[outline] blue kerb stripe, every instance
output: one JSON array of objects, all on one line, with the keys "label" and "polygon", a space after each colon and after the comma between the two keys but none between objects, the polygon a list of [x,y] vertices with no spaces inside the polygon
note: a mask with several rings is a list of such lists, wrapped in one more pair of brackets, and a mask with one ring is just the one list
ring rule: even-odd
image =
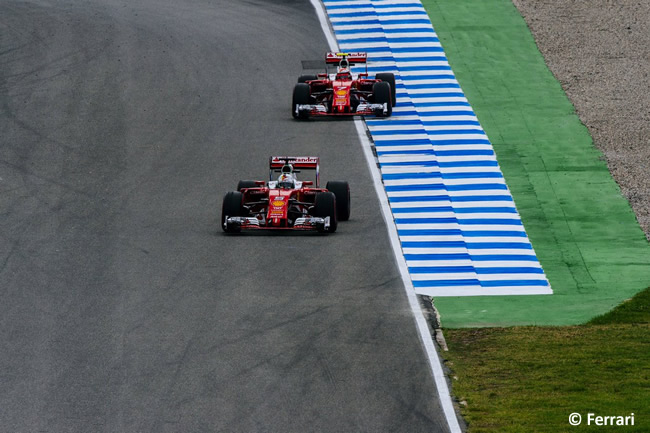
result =
[{"label": "blue kerb stripe", "polygon": [[453,280],[445,280],[423,281],[413,281],[413,286],[417,288],[418,287],[453,287],[457,286],[480,285],[478,279],[455,279]]},{"label": "blue kerb stripe", "polygon": [[374,125],[380,125],[384,126],[389,125],[420,125],[423,123],[417,119],[409,119],[403,120],[391,118],[388,118],[384,120],[367,120],[366,123],[371,126]]},{"label": "blue kerb stripe", "polygon": [[476,207],[458,208],[454,208],[455,213],[459,214],[478,213],[510,213],[517,214],[516,207],[496,207]]},{"label": "blue kerb stripe", "polygon": [[401,72],[418,71],[423,71],[446,70],[451,70],[451,67],[447,65],[425,65],[421,66],[400,66],[399,69]]},{"label": "blue kerb stripe", "polygon": [[431,24],[430,20],[428,18],[424,18],[422,19],[398,19],[394,20],[386,19],[382,19],[381,22],[383,25],[402,24]]},{"label": "blue kerb stripe", "polygon": [[441,184],[408,185],[385,186],[386,192],[401,192],[439,189],[439,187],[446,189],[448,191],[473,191],[496,190],[507,190],[507,186],[504,184],[479,184],[457,185],[447,185],[441,183]]},{"label": "blue kerb stripe", "polygon": [[489,213],[510,213],[517,214],[515,207],[489,207],[455,208],[451,206],[439,206],[437,207],[428,207],[406,208],[392,208],[393,214],[425,213],[440,212],[453,212],[456,214]]},{"label": "blue kerb stripe", "polygon": [[422,196],[414,197],[410,196],[406,197],[389,197],[389,201],[392,203],[405,203],[409,202],[432,201],[447,201],[445,202],[451,201],[449,195],[437,195],[433,196],[429,195],[430,196]]},{"label": "blue kerb stripe", "polygon": [[440,92],[436,93],[417,93],[409,94],[410,98],[413,99],[434,98],[457,97],[465,97],[464,93],[460,92]]},{"label": "blue kerb stripe", "polygon": [[474,272],[474,268],[471,266],[442,266],[438,267],[409,267],[409,272],[413,274],[421,274],[428,273],[432,274],[439,273],[463,273]]},{"label": "blue kerb stripe", "polygon": [[454,212],[454,208],[450,206],[440,206],[436,207],[429,207],[407,208],[393,208],[392,210],[393,214],[405,214],[414,213],[437,212]]},{"label": "blue kerb stripe", "polygon": [[435,37],[427,37],[423,36],[419,37],[408,37],[392,36],[394,37],[387,36],[388,41],[395,43],[414,43],[427,42],[431,42],[440,43],[439,38]]},{"label": "blue kerb stripe", "polygon": [[510,254],[512,255],[504,254],[493,254],[489,255],[471,255],[473,261],[525,261],[538,262],[537,256],[533,255],[518,255]]},{"label": "blue kerb stripe", "polygon": [[485,196],[455,196],[450,198],[452,203],[457,202],[482,202],[505,201],[513,201],[511,195],[487,195]]},{"label": "blue kerb stripe", "polygon": [[511,267],[489,268],[475,268],[471,266],[409,266],[409,272],[416,274],[441,274],[459,272],[475,272],[479,275],[511,274],[543,274],[544,272],[541,268],[527,267]]},{"label": "blue kerb stripe", "polygon": [[436,150],[435,153],[438,156],[447,156],[445,157],[452,156],[494,156],[494,151],[491,149],[470,149],[466,150]]},{"label": "blue kerb stripe", "polygon": [[402,248],[464,248],[467,244],[463,241],[401,241]]},{"label": "blue kerb stripe", "polygon": [[364,38],[354,38],[343,40],[339,43],[344,44],[368,43],[379,42],[387,42],[387,38],[385,37],[368,37]]},{"label": "blue kerb stripe", "polygon": [[459,259],[470,259],[474,261],[526,261],[537,262],[537,259],[535,255],[476,255],[467,253],[443,254],[404,254],[405,259],[413,261],[436,260]]},{"label": "blue kerb stripe", "polygon": [[417,196],[395,197],[389,197],[389,201],[395,203],[399,203],[427,201],[447,201],[456,202],[485,201],[489,202],[496,201],[513,201],[511,195],[497,195],[475,196],[471,196],[451,197],[447,195],[430,195],[426,196]]},{"label": "blue kerb stripe", "polygon": [[442,178],[445,179],[503,179],[503,174],[499,171],[494,171],[492,172],[470,172],[448,173],[442,173]]},{"label": "blue kerb stripe", "polygon": [[466,248],[469,250],[498,249],[511,249],[532,250],[532,246],[530,243],[516,242],[495,242],[475,243],[460,241],[401,241],[402,248]]},{"label": "blue kerb stripe", "polygon": [[403,162],[380,162],[381,167],[388,166],[420,166],[427,167],[438,166],[438,162],[436,161],[407,161]]},{"label": "blue kerb stripe", "polygon": [[424,213],[433,212],[453,212],[457,214],[488,213],[509,213],[516,214],[516,208],[512,207],[481,207],[459,208],[455,208],[451,206],[439,206],[435,207],[399,208],[392,208],[394,214]]},{"label": "blue kerb stripe", "polygon": [[422,195],[418,196],[398,197],[390,197],[388,198],[391,203],[410,203],[416,201],[448,201],[460,203],[474,201],[486,201],[490,202],[497,201],[512,201],[512,196],[508,195],[472,195],[457,197],[453,197],[446,195]]},{"label": "blue kerb stripe", "polygon": [[426,126],[454,126],[452,125],[460,126],[469,125],[476,126],[480,126],[480,123],[478,121],[464,120],[424,120],[420,122]]},{"label": "blue kerb stripe", "polygon": [[431,143],[435,146],[458,145],[477,145],[481,144],[485,145],[489,145],[490,141],[486,139],[459,139],[437,140],[431,137]]},{"label": "blue kerb stripe", "polygon": [[545,287],[549,286],[548,281],[544,280],[495,280],[489,281],[481,281],[480,283],[481,287],[498,287],[502,286],[506,287],[529,286],[536,286]]},{"label": "blue kerb stripe", "polygon": [[434,224],[445,224],[458,223],[458,220],[454,217],[449,217],[447,218],[414,218],[412,219],[396,218],[395,221],[396,224],[423,224],[427,223]]},{"label": "blue kerb stripe", "polygon": [[415,101],[413,102],[416,107],[443,107],[448,106],[450,107],[455,106],[459,106],[470,107],[470,104],[468,102],[460,101],[437,102],[421,102]]},{"label": "blue kerb stripe", "polygon": [[399,33],[427,33],[436,34],[434,30],[431,28],[432,29],[422,28],[397,28],[393,29],[383,29],[384,34]]},{"label": "blue kerb stripe", "polygon": [[416,173],[388,173],[383,175],[384,180],[432,179],[432,178],[453,179],[480,179],[484,178],[489,179],[502,179],[503,175],[499,170],[494,172],[474,172],[444,173],[438,172]]},{"label": "blue kerb stripe", "polygon": [[[455,80],[455,76],[451,74],[442,74],[438,75],[411,75],[401,76],[402,81],[406,82],[410,81],[425,80],[434,80],[451,79]],[[407,89],[411,86],[407,83],[406,83]]]},{"label": "blue kerb stripe", "polygon": [[349,18],[379,16],[373,11],[362,11],[364,12],[360,12],[338,13],[328,13],[331,19],[332,18]]},{"label": "blue kerb stripe", "polygon": [[424,9],[420,9],[418,10],[396,11],[392,11],[388,12],[384,11],[376,11],[376,12],[379,17],[386,16],[394,16],[417,15],[422,15],[428,17],[427,13]]},{"label": "blue kerb stripe", "polygon": [[[444,56],[437,55],[439,56],[414,56],[402,58],[394,58],[395,62],[398,64],[416,62],[426,62],[431,61],[431,62],[435,61],[448,62],[448,59]],[[371,61],[375,61],[372,58]]]},{"label": "blue kerb stripe", "polygon": [[376,3],[372,5],[375,9],[390,8],[400,7],[401,8],[416,7],[422,9],[423,9],[423,7],[421,3],[415,3],[393,4],[382,4]]},{"label": "blue kerb stripe", "polygon": [[404,254],[405,259],[414,261],[417,260],[440,260],[444,261],[449,260],[468,260],[472,257],[467,253],[456,253],[454,254],[450,253],[448,254]]},{"label": "blue kerb stripe", "polygon": [[443,183],[435,183],[437,184],[415,185],[403,185],[389,186],[385,186],[386,192],[404,192],[408,191],[431,190],[448,190]]},{"label": "blue kerb stripe", "polygon": [[430,267],[408,267],[409,271],[414,274],[425,274],[448,273],[461,273],[474,272],[479,275],[510,274],[543,274],[544,272],[541,268],[533,267],[508,267],[484,268],[469,266],[432,266]]},{"label": "blue kerb stripe", "polygon": [[457,135],[470,134],[485,135],[485,132],[481,129],[454,129],[452,130],[428,130],[426,134],[433,135]]},{"label": "blue kerb stripe", "polygon": [[538,267],[507,267],[485,268],[477,267],[475,270],[476,273],[480,275],[508,274],[544,274],[543,269]]},{"label": "blue kerb stripe", "polygon": [[348,23],[342,23],[340,22],[336,23],[332,23],[332,24],[334,28],[347,25],[368,25],[377,24],[381,25],[381,22],[377,19],[372,19],[368,20],[358,20],[352,21]]},{"label": "blue kerb stripe", "polygon": [[334,30],[337,35],[356,34],[365,34],[369,32],[374,30],[378,30],[385,33],[382,28],[380,23],[377,20],[376,27],[376,28],[353,29],[334,29]]},{"label": "blue kerb stripe", "polygon": [[522,231],[501,231],[495,230],[473,231],[463,230],[463,236],[466,237],[520,237],[527,238],[526,232]]},{"label": "blue kerb stripe", "polygon": [[418,230],[409,230],[403,229],[405,230],[398,230],[398,234],[401,236],[424,236],[428,235],[435,236],[452,236],[454,235],[458,236],[462,236],[462,233],[460,229],[440,229]]},{"label": "blue kerb stripe", "polygon": [[411,179],[421,179],[438,178],[442,178],[442,174],[439,172],[432,172],[430,173],[392,173],[384,174],[382,179],[386,180]]},{"label": "blue kerb stripe", "polygon": [[442,47],[402,47],[398,48],[391,48],[392,53],[418,53],[439,52],[443,52]]},{"label": "blue kerb stripe", "polygon": [[396,135],[407,135],[422,134],[426,134],[425,130],[419,130],[385,130],[371,131],[371,132],[373,136]]},{"label": "blue kerb stripe", "polygon": [[457,223],[461,225],[512,225],[521,226],[522,224],[519,219],[489,219],[485,218],[479,219],[459,219],[455,217],[448,218],[396,218],[395,220],[396,224],[436,224]]},{"label": "blue kerb stripe", "polygon": [[498,167],[498,164],[496,160],[492,160],[482,161],[467,161],[445,162],[440,162],[439,166],[443,168],[451,168],[472,167]]},{"label": "blue kerb stripe", "polygon": [[423,89],[449,88],[456,88],[460,89],[460,85],[453,83],[429,83],[411,84],[409,83],[407,87],[408,90]]},{"label": "blue kerb stripe", "polygon": [[399,236],[434,236],[457,235],[468,237],[508,237],[519,238],[523,237],[526,238],[525,232],[517,231],[496,231],[498,230],[490,231],[469,231],[457,229],[403,229],[398,231]]},{"label": "blue kerb stripe", "polygon": [[388,146],[400,146],[423,145],[432,145],[428,139],[403,139],[399,140],[375,140],[375,147]]},{"label": "blue kerb stripe", "polygon": [[385,16],[398,16],[415,15],[419,15],[428,16],[426,11],[422,10],[416,10],[412,11],[394,11],[390,12],[368,11],[357,12],[335,13],[329,13],[330,18],[351,18],[371,16],[376,16],[380,17]]},{"label": "blue kerb stripe", "polygon": [[471,110],[456,110],[452,111],[440,111],[418,112],[421,117],[436,117],[457,116],[471,116],[475,117],[475,113]]}]

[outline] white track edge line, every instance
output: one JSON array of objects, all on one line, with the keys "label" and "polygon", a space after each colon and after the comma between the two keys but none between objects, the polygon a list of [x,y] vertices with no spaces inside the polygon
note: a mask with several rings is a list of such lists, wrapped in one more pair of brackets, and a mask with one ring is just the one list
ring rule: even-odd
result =
[{"label": "white track edge line", "polygon": [[[354,121],[358,136],[371,174],[373,178],[373,182],[380,204],[395,258],[400,272],[407,298],[417,326],[421,340],[428,358],[441,405],[451,433],[462,433],[453,404],[443,369],[428,326],[416,296],[401,247],[385,190],[381,181],[381,177],[368,139],[363,121],[356,119]],[[331,51],[338,51],[338,45],[330,27],[327,17],[320,0],[310,0],[315,10]]]}]

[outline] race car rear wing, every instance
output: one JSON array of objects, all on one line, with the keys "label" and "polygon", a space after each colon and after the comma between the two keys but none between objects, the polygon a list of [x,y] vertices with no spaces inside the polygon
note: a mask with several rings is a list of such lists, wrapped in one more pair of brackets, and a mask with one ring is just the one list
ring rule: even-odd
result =
[{"label": "race car rear wing", "polygon": [[338,64],[342,59],[346,59],[351,66],[357,63],[367,63],[367,53],[363,52],[348,53],[338,52],[328,52],[325,59],[327,64]]},{"label": "race car rear wing", "polygon": [[320,180],[319,177],[319,157],[303,156],[271,156],[269,159],[269,166],[270,180],[273,180],[274,173],[280,171],[282,167],[286,164],[292,165],[294,169],[302,169],[315,170],[316,187],[319,187]]}]

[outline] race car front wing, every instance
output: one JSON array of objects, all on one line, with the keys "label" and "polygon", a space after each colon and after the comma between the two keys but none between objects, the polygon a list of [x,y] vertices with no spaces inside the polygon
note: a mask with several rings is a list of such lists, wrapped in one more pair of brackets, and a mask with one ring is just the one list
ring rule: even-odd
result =
[{"label": "race car front wing", "polygon": [[296,105],[296,115],[298,115],[302,112],[307,112],[311,115],[365,115],[378,114],[380,113],[385,116],[388,112],[388,108],[387,103],[380,104],[370,103],[360,103],[354,112],[338,113],[330,113],[325,105],[321,104],[300,104]]},{"label": "race car front wing", "polygon": [[321,218],[319,217],[301,217],[296,219],[293,226],[281,227],[260,225],[260,221],[256,218],[252,217],[226,217],[224,223],[224,227],[228,232],[232,229],[262,229],[285,230],[312,230],[327,231],[330,227],[330,217]]}]

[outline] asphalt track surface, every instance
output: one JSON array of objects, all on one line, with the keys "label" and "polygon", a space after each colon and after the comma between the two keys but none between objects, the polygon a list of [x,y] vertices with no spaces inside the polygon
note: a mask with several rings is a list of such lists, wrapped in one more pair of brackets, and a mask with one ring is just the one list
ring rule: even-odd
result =
[{"label": "asphalt track surface", "polygon": [[[290,115],[290,96],[302,59],[320,58],[327,46],[309,1],[114,1],[0,1],[0,327],[0,431],[23,432],[404,431],[447,432],[430,370],[403,290],[366,164],[351,121],[295,122]],[[320,155],[323,180],[350,180],[353,204],[352,218],[331,236],[226,236],[217,228],[221,199],[240,179],[265,178],[269,154]]]}]

